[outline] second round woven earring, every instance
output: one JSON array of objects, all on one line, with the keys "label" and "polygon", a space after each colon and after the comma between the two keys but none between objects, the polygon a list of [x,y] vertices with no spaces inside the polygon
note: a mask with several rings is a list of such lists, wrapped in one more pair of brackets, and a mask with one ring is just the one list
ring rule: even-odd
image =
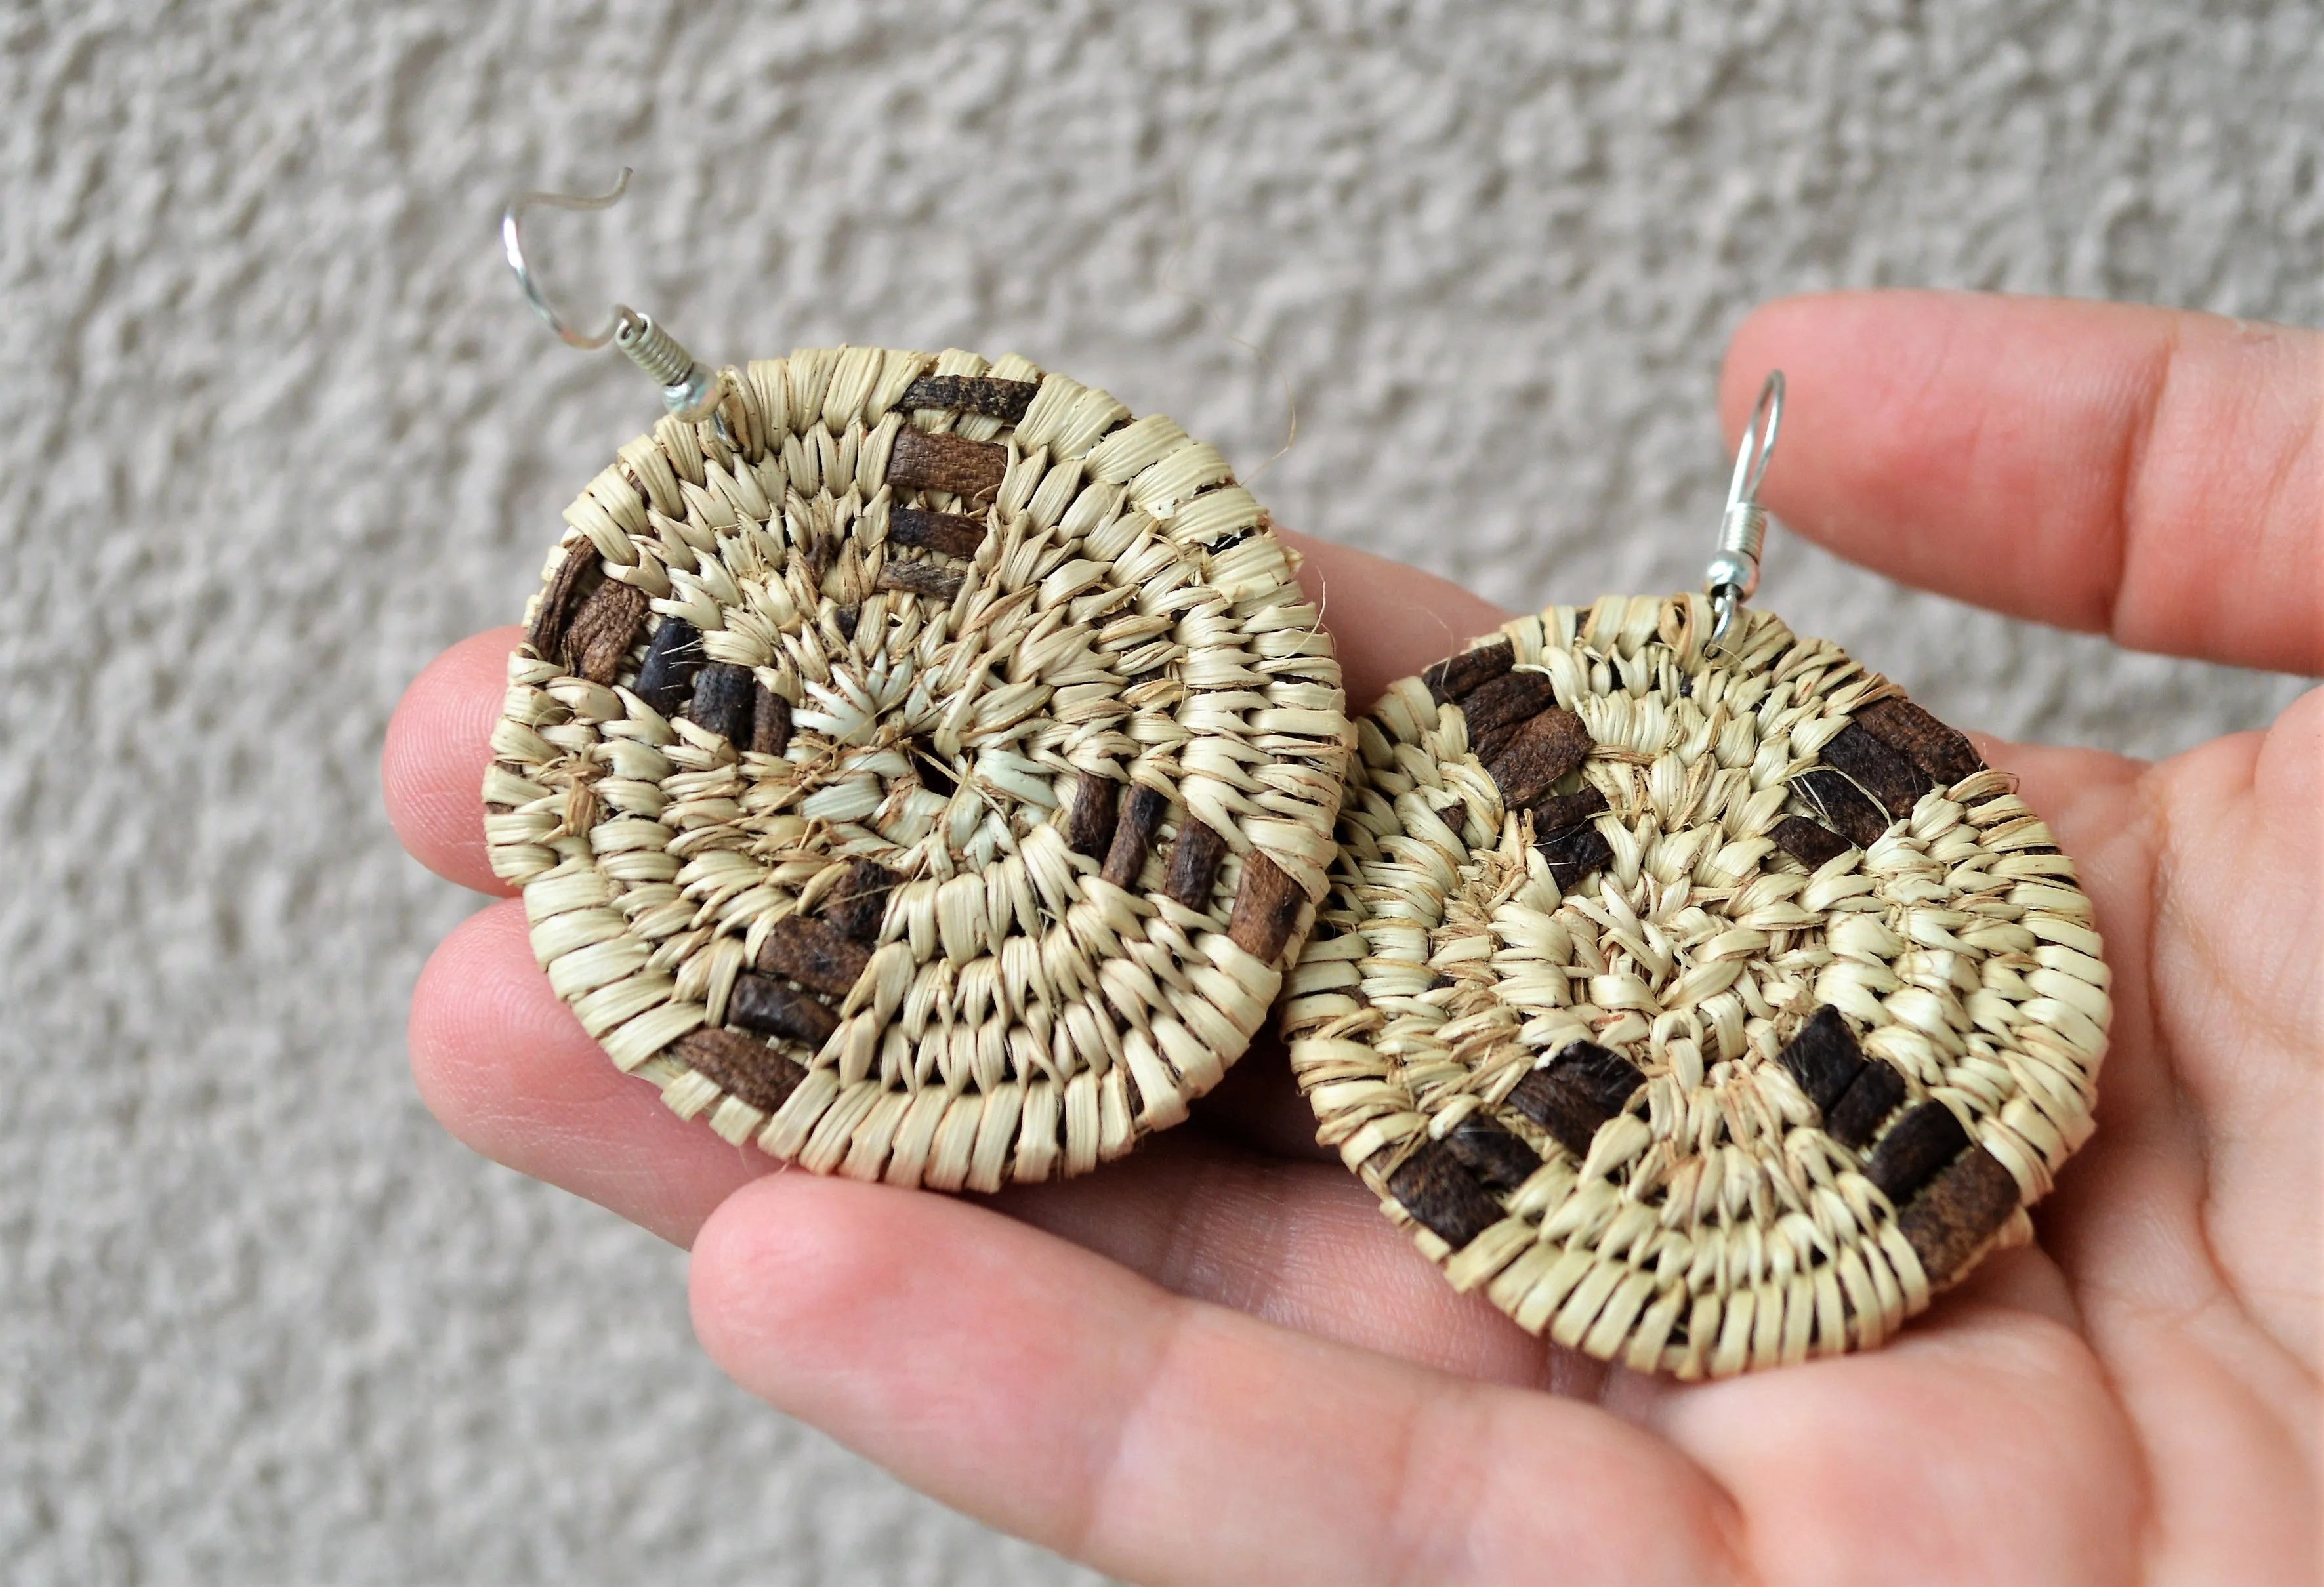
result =
[{"label": "second round woven earring", "polygon": [[[619,309],[612,338],[660,378],[673,414],[625,447],[570,505],[515,654],[484,795],[493,867],[522,888],[535,950],[552,983],[620,1068],[655,1082],[676,1111],[814,1170],[954,1191],[1083,1173],[1185,1117],[1260,1029],[1321,896],[1351,736],[1334,656],[1286,548],[1219,452],[1158,414],[1137,420],[1111,396],[1014,358],[840,347],[707,374],[641,316]],[[510,256],[550,324],[513,238]]]},{"label": "second round woven earring", "polygon": [[[1758,514],[1738,465],[1736,548],[1714,565],[1711,595],[1610,599],[1525,618],[1389,691],[1360,726],[1331,886],[1282,1016],[1295,1072],[1331,1144],[1460,1289],[1480,1288],[1525,1327],[1601,1359],[1692,1379],[1875,1346],[1989,1250],[2031,1233],[2024,1210],[2087,1135],[2111,1005],[2091,908],[2046,826],[1968,742],[1838,649],[1740,605],[1756,578]],[[1771,447],[1777,405],[1764,398],[1757,430]]]}]

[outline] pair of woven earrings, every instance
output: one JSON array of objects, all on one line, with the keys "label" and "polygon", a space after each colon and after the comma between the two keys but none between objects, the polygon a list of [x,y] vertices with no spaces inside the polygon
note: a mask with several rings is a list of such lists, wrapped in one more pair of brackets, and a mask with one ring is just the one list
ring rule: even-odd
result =
[{"label": "pair of woven earrings", "polygon": [[528,195],[504,218],[507,255],[534,308],[568,343],[617,346],[661,385],[669,413],[576,496],[530,607],[483,793],[493,869],[522,890],[540,963],[613,1061],[724,1137],[825,1174],[974,1192],[1087,1172],[1183,1118],[1275,1016],[1327,1143],[1459,1289],[1481,1288],[1521,1325],[1604,1360],[1696,1378],[1877,1345],[1988,1250],[2028,1237],[2027,1206],[2087,1134],[2110,1005],[2092,910],[2046,827],[1968,742],[1840,651],[1750,607],[1784,387],[1773,375],[1744,438],[1705,595],[1606,598],[1511,622],[1348,719],[1333,646],[1264,512],[1213,447],[1026,359],[840,347],[709,372],[649,318],[620,307],[602,335],[577,335],[551,310],[524,258],[518,222],[528,204],[603,208],[602,198]]}]

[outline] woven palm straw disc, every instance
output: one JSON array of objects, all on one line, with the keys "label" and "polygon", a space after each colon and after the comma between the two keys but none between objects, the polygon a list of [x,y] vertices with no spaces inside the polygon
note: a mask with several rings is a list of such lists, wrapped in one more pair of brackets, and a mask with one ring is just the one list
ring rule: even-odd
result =
[{"label": "woven palm straw disc", "polygon": [[1748,611],[1715,655],[1702,597],[1611,599],[1525,619],[1388,694],[1360,729],[1330,891],[1290,988],[1284,1020],[1296,1072],[1332,1144],[1461,1290],[1480,1287],[1525,1327],[1605,1360],[1692,1379],[1877,1345],[1989,1249],[2029,1236],[2024,1211],[2088,1132],[2110,1003],[2090,907],[2044,826],[1961,737],[1833,647]]},{"label": "woven palm straw disc", "polygon": [[656,1082],[675,1111],[820,1172],[978,1191],[1085,1171],[1183,1117],[1259,1030],[1321,898],[1351,736],[1332,647],[1261,510],[1213,447],[1024,360],[851,348],[798,353],[724,374],[719,425],[664,420],[575,501],[515,655],[484,795],[493,864],[523,890],[537,957],[616,1066]]}]

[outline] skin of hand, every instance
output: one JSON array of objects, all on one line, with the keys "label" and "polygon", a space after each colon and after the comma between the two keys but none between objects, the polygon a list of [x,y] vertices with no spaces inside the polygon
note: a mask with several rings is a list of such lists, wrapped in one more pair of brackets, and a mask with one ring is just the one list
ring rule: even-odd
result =
[{"label": "skin of hand", "polygon": [[[414,683],[392,726],[383,767],[391,815],[411,853],[451,881],[498,896],[438,949],[415,991],[410,1049],[422,1097],[461,1140],[690,1247],[692,1313],[704,1348],[742,1385],[957,1509],[1121,1577],[1151,1582],[2308,1582],[2319,1571],[2319,1136],[2324,1110],[2324,690],[2310,690],[2274,723],[2153,765],[2094,752],[1982,743],[2075,856],[2107,941],[2116,1010],[2094,1136],[2035,1212],[2035,1244],[1993,1259],[1883,1350],[1692,1387],[1609,1369],[1523,1333],[1478,1296],[1456,1296],[1327,1152],[1275,1048],[1251,1052],[1188,1123],[1086,1180],[963,1199],[791,1173],[666,1112],[652,1088],[616,1074],[535,967],[521,908],[485,867],[477,792],[514,628],[456,645]],[[2313,675],[2324,671],[2324,337],[2207,317],[2116,306],[1921,291],[1787,299],[1755,313],[1729,347],[1720,411],[1738,433],[1765,369],[1786,370],[1793,414],[1766,499],[1788,526],[1901,581],[2136,647]],[[1357,707],[1504,616],[1442,579],[1303,539]]]}]

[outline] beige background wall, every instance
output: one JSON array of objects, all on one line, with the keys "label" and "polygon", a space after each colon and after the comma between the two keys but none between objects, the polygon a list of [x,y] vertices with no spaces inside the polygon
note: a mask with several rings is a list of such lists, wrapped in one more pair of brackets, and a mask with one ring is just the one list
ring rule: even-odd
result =
[{"label": "beige background wall", "polygon": [[[1300,444],[1259,482],[1284,521],[1418,561],[1514,603],[1692,580],[1723,483],[1709,393],[1724,337],[1755,300],[1805,286],[1925,282],[2140,299],[2311,323],[2324,317],[2324,15],[2307,5],[2019,4],[1039,5],[1022,0],[815,5],[75,4],[0,5],[0,1558],[15,1582],[1047,1582],[1075,1573],[926,1502],[728,1387],[693,1351],[676,1251],[457,1149],[413,1100],[401,1059],[404,999],[429,944],[473,903],[401,858],[378,813],[374,755],[399,687],[444,642],[516,613],[564,499],[653,411],[651,392],[619,363],[559,349],[521,309],[492,237],[505,189],[641,169],[628,206],[557,233],[571,291],[623,290],[721,358],[844,339],[1021,352],[1177,416],[1252,468],[1277,446],[1284,415],[1270,376],[1172,290],[1173,277],[1276,355],[1299,395]],[[1766,596],[1967,724],[2156,753],[2268,719],[2292,682],[2144,658],[1911,595],[1779,539]]]}]

